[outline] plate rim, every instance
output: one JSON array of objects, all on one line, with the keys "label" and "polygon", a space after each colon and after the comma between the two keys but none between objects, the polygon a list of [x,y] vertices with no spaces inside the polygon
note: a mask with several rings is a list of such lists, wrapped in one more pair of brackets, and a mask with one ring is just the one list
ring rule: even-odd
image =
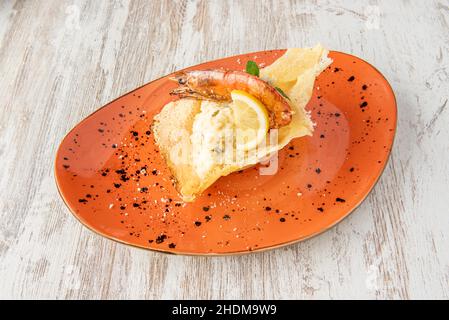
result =
[{"label": "plate rim", "polygon": [[116,242],[135,248],[147,251],[162,253],[169,255],[194,256],[221,257],[219,256],[238,256],[264,252],[296,244],[311,239],[324,233],[336,226],[358,209],[365,200],[370,195],[384,173],[391,156],[395,141],[397,129],[397,117],[398,113],[397,104],[397,100],[393,88],[385,76],[380,71],[380,70],[367,61],[355,55],[335,50],[329,50],[329,53],[334,53],[352,57],[365,63],[372,68],[383,78],[393,98],[394,112],[394,125],[392,133],[391,149],[390,147],[385,161],[383,164],[380,172],[371,186],[364,196],[349,210],[344,215],[327,226],[307,236],[265,247],[255,249],[234,251],[222,253],[208,252],[210,253],[186,252],[174,252],[168,249],[160,248],[151,248],[129,242],[104,233],[91,226],[80,217],[69,205],[60,187],[56,163],[63,143],[69,134],[73,131],[82,123],[98,112],[112,103],[144,87],[149,84],[160,80],[181,71],[191,68],[197,67],[208,62],[225,59],[231,59],[243,55],[251,55],[258,54],[269,51],[282,51],[288,49],[272,49],[239,54],[213,60],[186,67],[153,80],[142,85],[112,100],[88,115],[79,122],[70,130],[63,137],[56,151],[53,163],[53,169],[54,177],[58,192],[64,203],[71,213],[82,225],[95,234]]}]

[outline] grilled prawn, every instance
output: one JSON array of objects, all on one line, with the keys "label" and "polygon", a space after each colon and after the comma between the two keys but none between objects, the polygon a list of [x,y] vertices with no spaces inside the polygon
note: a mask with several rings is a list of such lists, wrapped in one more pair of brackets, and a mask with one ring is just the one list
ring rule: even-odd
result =
[{"label": "grilled prawn", "polygon": [[270,119],[270,128],[277,128],[290,124],[292,117],[292,112],[291,107],[286,99],[273,87],[261,79],[245,72],[237,71],[213,70],[205,70],[201,71],[183,71],[175,74],[174,78],[180,86],[169,93],[183,97],[193,97],[199,99],[204,99],[220,101],[231,101],[231,92],[234,90],[242,90],[252,95],[261,101],[266,107],[269,113]]}]

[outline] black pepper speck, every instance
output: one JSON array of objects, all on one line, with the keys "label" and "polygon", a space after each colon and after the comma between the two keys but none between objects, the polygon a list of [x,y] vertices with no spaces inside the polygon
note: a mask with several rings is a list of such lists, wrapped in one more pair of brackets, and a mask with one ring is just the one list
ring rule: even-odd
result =
[{"label": "black pepper speck", "polygon": [[159,244],[164,242],[164,240],[168,237],[164,234],[161,235],[156,238],[156,243]]}]

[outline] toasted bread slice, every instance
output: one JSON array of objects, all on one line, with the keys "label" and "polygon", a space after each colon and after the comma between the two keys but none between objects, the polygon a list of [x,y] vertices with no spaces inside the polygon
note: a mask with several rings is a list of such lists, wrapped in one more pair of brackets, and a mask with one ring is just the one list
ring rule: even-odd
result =
[{"label": "toasted bread slice", "polygon": [[[193,200],[194,191],[199,189],[201,182],[194,168],[191,151],[192,149],[190,137],[195,116],[200,110],[201,101],[193,99],[182,99],[165,105],[161,112],[154,117],[153,130],[156,142],[173,176],[176,189],[182,196],[185,201]],[[177,161],[178,156],[185,157],[184,161]],[[185,151],[182,155],[180,153]]]},{"label": "toasted bread slice", "polygon": [[153,130],[156,142],[173,176],[173,180],[176,188],[185,202],[193,201],[196,195],[202,192],[220,177],[228,174],[238,169],[238,165],[218,163],[213,165],[204,173],[198,173],[198,160],[194,157],[195,153],[194,146],[192,143],[192,134],[195,117],[201,113],[201,108],[205,109],[212,106],[219,106],[220,104],[209,101],[202,101],[189,98],[184,98],[167,104],[158,115],[155,116],[153,124]]}]

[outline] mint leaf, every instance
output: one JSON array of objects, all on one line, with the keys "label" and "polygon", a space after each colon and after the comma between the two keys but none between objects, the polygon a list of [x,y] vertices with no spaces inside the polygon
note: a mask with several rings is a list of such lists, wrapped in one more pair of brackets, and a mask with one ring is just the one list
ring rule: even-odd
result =
[{"label": "mint leaf", "polygon": [[250,74],[258,77],[259,75],[259,68],[255,61],[248,60],[246,66],[246,72]]},{"label": "mint leaf", "polygon": [[285,98],[289,100],[291,99],[284,93],[286,92],[282,92],[284,91],[278,87],[275,87],[276,90]]}]

